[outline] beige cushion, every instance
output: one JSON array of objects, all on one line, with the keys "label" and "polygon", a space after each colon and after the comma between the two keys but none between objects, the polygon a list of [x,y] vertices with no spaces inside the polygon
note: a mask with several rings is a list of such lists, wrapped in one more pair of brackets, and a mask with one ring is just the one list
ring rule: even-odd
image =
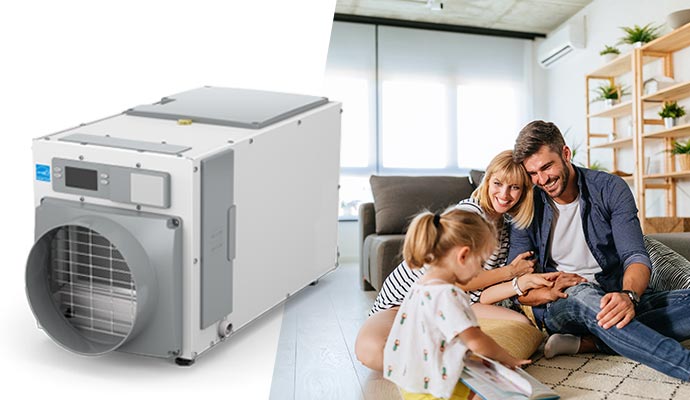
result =
[{"label": "beige cushion", "polygon": [[372,175],[370,181],[374,200],[376,228],[376,234],[397,234],[406,232],[408,224],[416,214],[425,209],[435,212],[440,211],[470,196],[473,188],[468,177],[438,176],[380,176]]},{"label": "beige cushion", "polygon": [[535,352],[544,339],[543,333],[533,325],[517,321],[492,319],[479,319],[480,329],[493,339],[513,356],[519,359],[529,359],[531,355]]}]

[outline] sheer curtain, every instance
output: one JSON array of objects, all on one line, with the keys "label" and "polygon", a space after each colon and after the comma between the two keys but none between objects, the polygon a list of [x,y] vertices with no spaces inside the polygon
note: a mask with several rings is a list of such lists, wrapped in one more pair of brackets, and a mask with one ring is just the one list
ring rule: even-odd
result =
[{"label": "sheer curtain", "polygon": [[532,41],[528,40],[353,23],[334,22],[326,70],[326,91],[328,96],[344,102],[341,177],[341,217],[355,216],[359,202],[371,200],[367,178],[372,174],[442,175],[462,175],[472,168],[483,169],[493,156],[501,150],[511,148],[519,129],[532,117]]}]

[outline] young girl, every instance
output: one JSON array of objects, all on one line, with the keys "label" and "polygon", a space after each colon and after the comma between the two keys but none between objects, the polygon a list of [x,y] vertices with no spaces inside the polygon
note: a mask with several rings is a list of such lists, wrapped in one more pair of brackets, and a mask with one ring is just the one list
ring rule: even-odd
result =
[{"label": "young girl", "polygon": [[[476,317],[470,306],[469,296],[454,284],[466,284],[482,270],[482,264],[496,248],[496,229],[483,217],[477,213],[450,208],[440,215],[424,212],[414,218],[406,235],[403,247],[403,256],[410,268],[425,268],[426,272],[411,288],[398,312],[384,349],[384,376],[398,385],[405,399],[430,398],[425,393],[439,398],[464,399],[471,398],[471,391],[458,381],[463,369],[463,359],[468,349],[512,367],[528,364],[531,360],[515,358],[479,329]],[[551,283],[536,275],[533,279],[523,279],[522,291]]]}]

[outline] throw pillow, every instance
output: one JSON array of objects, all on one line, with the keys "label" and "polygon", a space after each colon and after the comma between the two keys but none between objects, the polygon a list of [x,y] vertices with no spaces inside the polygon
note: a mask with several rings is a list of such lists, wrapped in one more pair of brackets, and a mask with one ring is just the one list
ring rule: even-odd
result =
[{"label": "throw pillow", "polygon": [[533,325],[517,321],[510,320],[488,319],[479,319],[479,323],[481,330],[489,336],[514,357],[522,359],[527,359],[535,352],[544,339],[543,333]]},{"label": "throw pillow", "polygon": [[380,176],[372,175],[370,180],[374,201],[376,229],[376,234],[397,234],[406,232],[408,224],[416,214],[425,209],[435,212],[444,210],[448,206],[456,204],[457,202],[470,196],[473,190],[468,177],[436,176]]},{"label": "throw pillow", "polygon": [[680,255],[662,243],[645,235],[644,239],[645,245],[653,267],[649,285],[654,291],[661,291],[681,289],[686,289],[690,288],[690,261]]}]

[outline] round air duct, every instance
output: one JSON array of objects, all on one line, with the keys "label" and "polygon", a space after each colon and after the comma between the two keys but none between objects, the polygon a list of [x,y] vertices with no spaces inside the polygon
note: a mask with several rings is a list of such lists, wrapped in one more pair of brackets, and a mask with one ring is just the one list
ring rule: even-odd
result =
[{"label": "round air duct", "polygon": [[118,225],[106,219],[92,219],[79,221],[51,229],[39,238],[32,249],[27,262],[26,279],[27,294],[31,308],[39,324],[52,339],[69,350],[86,355],[100,355],[117,349],[137,334],[146,322],[152,306],[152,285],[154,281],[144,250],[131,234]]}]

